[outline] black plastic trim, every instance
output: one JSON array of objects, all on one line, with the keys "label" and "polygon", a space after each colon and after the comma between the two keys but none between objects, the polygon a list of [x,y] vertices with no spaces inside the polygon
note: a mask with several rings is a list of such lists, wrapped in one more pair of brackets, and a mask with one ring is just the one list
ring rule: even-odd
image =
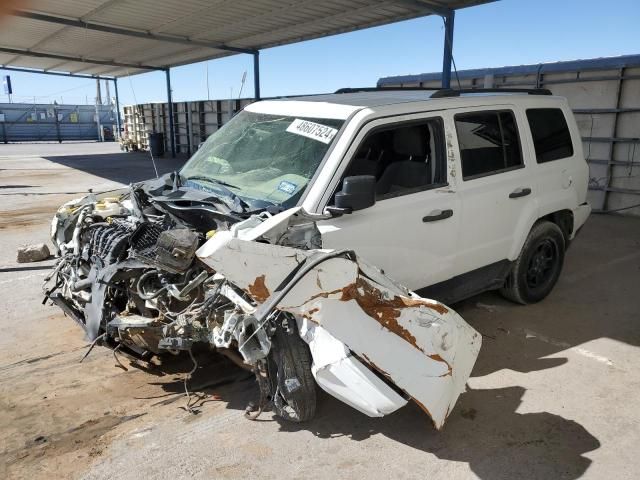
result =
[{"label": "black plastic trim", "polygon": [[510,271],[512,262],[506,259],[494,263],[465,273],[439,283],[420,289],[416,291],[420,296],[437,300],[443,303],[448,304],[456,303],[460,301],[488,290],[496,289],[502,287],[506,278]]}]

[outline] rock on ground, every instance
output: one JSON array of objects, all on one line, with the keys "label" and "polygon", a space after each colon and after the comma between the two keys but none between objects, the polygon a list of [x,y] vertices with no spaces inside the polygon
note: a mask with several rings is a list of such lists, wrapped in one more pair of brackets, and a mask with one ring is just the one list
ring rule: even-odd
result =
[{"label": "rock on ground", "polygon": [[46,259],[49,257],[50,253],[49,249],[45,243],[38,244],[24,245],[18,248],[17,255],[17,263],[25,263],[41,261]]}]

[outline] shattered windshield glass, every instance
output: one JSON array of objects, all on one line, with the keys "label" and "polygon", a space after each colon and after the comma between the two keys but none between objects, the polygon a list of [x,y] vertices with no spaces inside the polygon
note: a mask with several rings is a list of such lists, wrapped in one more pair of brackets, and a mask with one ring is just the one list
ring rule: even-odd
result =
[{"label": "shattered windshield glass", "polygon": [[208,139],[183,168],[180,173],[183,185],[220,192],[224,195],[235,195],[254,208],[275,205],[294,206],[310,181],[344,121],[332,119],[306,118],[258,113],[245,110],[241,112]]}]

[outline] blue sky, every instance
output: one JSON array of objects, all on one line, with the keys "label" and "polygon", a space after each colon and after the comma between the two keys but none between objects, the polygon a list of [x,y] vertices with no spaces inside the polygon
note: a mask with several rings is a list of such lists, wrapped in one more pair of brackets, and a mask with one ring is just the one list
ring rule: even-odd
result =
[{"label": "blue sky", "polygon": [[[640,35],[637,30],[640,19],[640,0],[615,0],[608,2],[589,0],[504,0],[499,2],[457,11],[454,44],[454,57],[458,69],[489,67],[640,53]],[[439,71],[442,65],[443,23],[439,17],[426,17],[391,25],[264,50],[261,54],[261,83],[263,96],[328,92],[344,86],[374,86],[379,77]],[[231,92],[237,98],[243,73],[247,70],[247,80],[242,96],[251,96],[253,92],[252,58],[246,54],[172,69],[173,96],[176,101],[207,99],[206,71],[208,67],[210,99],[229,98]],[[48,102],[82,103],[95,97],[95,81],[11,72],[15,101]],[[119,79],[120,104],[166,101],[164,73],[155,72]],[[2,91],[0,102],[8,100]]]}]

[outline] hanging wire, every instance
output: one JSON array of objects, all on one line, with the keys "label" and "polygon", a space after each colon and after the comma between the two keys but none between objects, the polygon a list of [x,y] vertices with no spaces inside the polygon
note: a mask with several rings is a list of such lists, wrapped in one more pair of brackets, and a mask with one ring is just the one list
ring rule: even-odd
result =
[{"label": "hanging wire", "polygon": [[104,338],[106,334],[105,332],[94,339],[92,343],[90,345],[86,353],[84,354],[79,363],[82,363],[85,358],[89,355],[98,342]]},{"label": "hanging wire", "polygon": [[128,371],[128,369],[122,364],[117,356],[117,354],[118,350],[122,347],[122,343],[119,343],[113,351],[113,355],[117,363],[124,371]]},{"label": "hanging wire", "polygon": [[183,381],[184,384],[185,394],[187,398],[186,410],[190,413],[194,414],[197,413],[192,407],[191,402],[191,398],[190,393],[188,387],[188,381],[191,380],[192,376],[198,368],[198,363],[192,352],[191,347],[187,350],[190,357],[193,363],[193,367],[189,373],[185,377]]}]

